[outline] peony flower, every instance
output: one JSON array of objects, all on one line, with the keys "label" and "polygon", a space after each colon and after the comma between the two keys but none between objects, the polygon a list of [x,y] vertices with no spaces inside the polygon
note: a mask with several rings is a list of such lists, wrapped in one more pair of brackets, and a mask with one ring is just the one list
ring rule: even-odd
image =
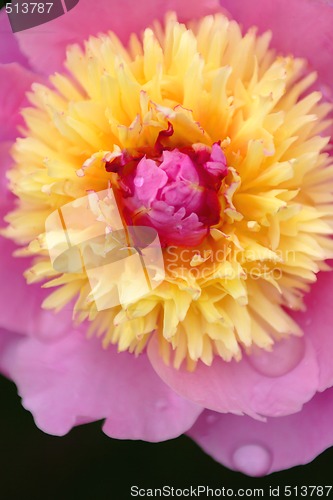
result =
[{"label": "peony flower", "polygon": [[[103,431],[112,438],[162,441],[186,433],[217,461],[246,474],[258,476],[308,462],[332,444],[333,383],[330,291],[333,277],[327,262],[333,255],[333,167],[329,146],[332,76],[332,6],[321,0],[282,0],[249,2],[228,0],[145,2],[139,7],[131,0],[118,3],[101,0],[92,10],[90,0],[82,0],[72,11],[46,25],[13,35],[3,11],[0,17],[2,38],[1,51],[1,216],[5,218],[0,241],[2,260],[0,368],[17,385],[24,407],[33,414],[37,426],[46,432],[64,436],[73,426],[105,418]],[[105,238],[99,255],[109,255],[109,235],[114,233],[109,193],[113,190],[123,227],[152,227],[159,237],[165,272],[161,283],[135,299],[126,293],[114,308],[99,308],[84,265],[60,270],[51,260],[47,220],[69,206],[78,208],[78,219],[87,235],[98,223]],[[94,217],[90,222],[80,210],[86,199]],[[108,278],[98,284],[104,297],[110,294]],[[146,252],[135,249],[143,260]]]}]

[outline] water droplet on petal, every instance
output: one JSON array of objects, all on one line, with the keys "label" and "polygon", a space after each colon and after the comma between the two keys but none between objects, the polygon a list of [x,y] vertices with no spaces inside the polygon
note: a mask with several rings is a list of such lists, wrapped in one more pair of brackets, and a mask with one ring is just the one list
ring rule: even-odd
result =
[{"label": "water droplet on petal", "polygon": [[257,444],[250,444],[241,446],[235,450],[232,457],[232,461],[235,468],[239,471],[245,474],[252,476],[261,476],[266,475],[269,471],[271,467],[272,463],[272,456],[269,450],[265,447],[261,445]]},{"label": "water droplet on petal", "polygon": [[49,311],[42,310],[36,314],[36,320],[34,326],[34,335],[39,339],[46,342],[61,338],[66,335],[68,331],[63,322],[59,321],[56,321],[56,316],[52,324],[52,328],[50,328],[50,321],[52,321],[52,313],[53,312]]},{"label": "water droplet on petal", "polygon": [[168,402],[165,400],[164,400],[160,399],[162,400],[157,400],[155,403],[155,405],[157,409],[163,411],[161,410],[166,410],[168,407]]},{"label": "water droplet on petal", "polygon": [[312,316],[311,318],[310,316],[306,318],[304,322],[305,326],[310,326],[312,322]]},{"label": "water droplet on petal", "polygon": [[279,341],[274,344],[272,352],[262,351],[252,353],[248,358],[249,362],[256,371],[268,377],[280,377],[290,372],[299,365],[303,358],[305,353],[305,342],[303,337],[291,337]]},{"label": "water droplet on petal", "polygon": [[134,183],[136,187],[142,187],[142,186],[144,183],[144,178],[142,176],[138,176],[134,178]]},{"label": "water droplet on petal", "polygon": [[219,418],[219,415],[215,413],[210,413],[206,415],[205,420],[207,424],[211,425],[217,422]]}]

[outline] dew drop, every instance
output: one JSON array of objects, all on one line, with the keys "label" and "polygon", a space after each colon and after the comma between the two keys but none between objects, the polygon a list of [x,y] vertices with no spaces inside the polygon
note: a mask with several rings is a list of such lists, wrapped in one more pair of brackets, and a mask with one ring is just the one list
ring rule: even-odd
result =
[{"label": "dew drop", "polygon": [[138,176],[134,178],[134,183],[136,187],[142,187],[142,186],[144,183],[144,178],[142,176]]},{"label": "dew drop", "polygon": [[161,400],[157,400],[155,403],[156,408],[161,411],[166,410],[168,406],[168,402],[165,400],[159,399]]},{"label": "dew drop", "polygon": [[239,471],[245,474],[252,476],[261,476],[266,475],[269,471],[271,467],[272,463],[272,456],[269,450],[265,447],[261,445],[257,444],[249,444],[238,447],[235,451],[232,456],[232,461],[235,468]]},{"label": "dew drop", "polygon": [[280,377],[290,372],[297,367],[304,357],[305,351],[305,342],[303,337],[296,337],[292,336],[287,339],[284,339],[275,343],[272,352],[268,352],[261,350],[250,355],[248,359],[253,368],[258,372],[268,377]]},{"label": "dew drop", "polygon": [[46,343],[50,341],[58,340],[59,339],[67,334],[67,330],[61,321],[54,321],[51,329],[50,326],[50,320],[49,316],[45,310],[42,310],[36,314],[36,320],[34,328],[34,333],[36,337]]},{"label": "dew drop", "polygon": [[207,424],[212,425],[218,421],[219,419],[219,415],[215,413],[210,413],[206,415],[205,420]]}]

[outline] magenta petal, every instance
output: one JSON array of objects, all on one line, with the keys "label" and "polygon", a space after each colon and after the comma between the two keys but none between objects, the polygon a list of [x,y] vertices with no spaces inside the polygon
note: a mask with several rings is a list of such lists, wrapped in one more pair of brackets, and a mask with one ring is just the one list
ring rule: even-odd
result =
[{"label": "magenta petal", "polygon": [[161,170],[153,160],[145,158],[142,158],[137,166],[135,178],[134,177],[135,193],[139,204],[149,208],[152,202],[157,196],[158,190],[165,185],[167,181],[167,174]]},{"label": "magenta petal", "polygon": [[332,63],[333,53],[333,3],[323,0],[256,0],[255,4],[247,0],[220,0],[221,5],[230,11],[231,15],[247,29],[253,25],[258,26],[261,32],[271,29],[273,34],[272,47],[285,54],[292,54],[307,58],[313,69],[317,70],[322,83],[332,88],[333,82],[333,67]]},{"label": "magenta petal", "polygon": [[29,335],[48,340],[64,335],[72,325],[72,312],[69,308],[57,314],[41,309],[41,302],[49,295],[50,291],[42,288],[38,285],[27,285],[23,273],[29,266],[29,261],[23,258],[13,257],[12,254],[17,248],[11,241],[7,240],[0,236],[0,251],[1,255],[0,264],[0,271],[2,283],[0,290],[0,327],[19,333]]},{"label": "magenta petal", "polygon": [[333,365],[332,361],[333,343],[332,327],[333,323],[332,293],[333,285],[333,272],[322,272],[318,274],[318,280],[311,288],[311,292],[305,295],[306,312],[295,312],[291,314],[303,330],[305,334],[311,341],[315,349],[319,367],[319,383],[318,390],[322,391],[333,385]]},{"label": "magenta petal", "polygon": [[30,88],[32,83],[39,80],[38,76],[15,62],[10,64],[0,64],[0,79],[1,83],[0,90],[0,123],[1,121],[0,133],[0,227],[3,227],[3,216],[12,208],[13,198],[7,187],[7,181],[5,173],[12,163],[10,152],[13,140],[19,135],[18,126],[23,125],[23,120],[19,112],[22,106],[27,105],[26,93]]},{"label": "magenta petal", "polygon": [[4,141],[0,143],[0,228],[5,226],[4,217],[13,207],[14,201],[14,195],[9,191],[8,186],[8,181],[6,177],[5,173],[10,166],[12,162],[10,152],[12,145],[12,141]]},{"label": "magenta petal", "polygon": [[107,434],[115,438],[140,439],[151,441],[159,441],[176,437],[189,429],[203,409],[179,397],[164,384],[154,372],[146,356],[142,355],[138,358],[128,353],[117,353],[114,347],[103,349],[99,338],[88,339],[81,332],[71,332],[66,337],[51,343],[44,343],[30,337],[23,337],[8,343],[0,361],[1,369],[8,373],[18,387],[25,408],[32,412],[37,425],[46,432],[57,435],[63,435],[79,422],[87,422],[107,418],[104,429]]},{"label": "magenta petal", "polygon": [[333,388],[315,396],[301,411],[293,415],[277,418],[270,418],[265,422],[260,422],[245,416],[223,415],[208,411],[203,413],[188,434],[209,454],[216,460],[230,468],[252,476],[262,476],[278,470],[286,469],[294,466],[308,463],[327,448],[333,445]]},{"label": "magenta petal", "polygon": [[16,62],[22,65],[27,67],[28,63],[27,59],[21,51],[18,42],[13,33],[9,22],[8,17],[4,9],[0,13],[0,64],[7,63]]},{"label": "magenta petal", "polygon": [[[298,340],[303,344],[303,351],[296,347],[297,351],[294,365],[289,358],[283,374],[279,375],[278,367],[281,361],[281,354],[277,346],[277,352],[268,353],[264,356],[271,357],[268,371],[267,364],[256,360],[256,364],[250,364],[249,359],[244,355],[241,361],[224,362],[220,359],[215,359],[213,365],[209,367],[200,362],[194,372],[188,372],[183,366],[179,371],[165,364],[159,355],[157,341],[154,337],[148,346],[148,355],[155,370],[165,383],[182,396],[209,409],[224,413],[246,414],[256,418],[263,416],[282,416],[299,411],[304,403],[310,400],[315,393],[318,385],[318,368],[314,348],[307,338]],[[283,347],[287,356],[289,348],[288,340]],[[295,346],[295,340],[291,338],[289,342],[293,343],[291,349]],[[276,370],[271,369],[276,364]]]},{"label": "magenta petal", "polygon": [[[0,360],[2,355],[2,354],[5,350],[10,342],[11,342],[20,338],[20,335],[17,334],[9,331],[0,327]],[[1,366],[1,361],[0,363],[0,373],[5,376],[9,378],[10,378],[10,376],[8,372],[4,366]]]},{"label": "magenta petal", "polygon": [[27,105],[26,93],[30,88],[32,83],[40,80],[40,77],[17,63],[6,64],[0,65],[0,79],[1,83],[0,90],[0,120],[1,124],[0,133],[0,141],[6,141],[15,139],[19,134],[16,127],[24,124],[23,120],[19,112],[22,107]]},{"label": "magenta petal", "polygon": [[26,259],[20,258],[13,258],[12,253],[18,248],[10,241],[0,236],[0,249],[1,253],[0,266],[2,284],[0,288],[0,325],[9,330],[24,333],[31,330],[36,323],[38,313],[42,299],[42,295],[39,291],[39,287],[34,286],[30,288],[26,283],[23,273],[29,265]]},{"label": "magenta petal", "polygon": [[[27,104],[26,95],[33,81],[39,80],[38,76],[16,63],[0,65],[0,78],[1,82],[0,95],[0,120],[2,124],[0,130],[0,227],[4,226],[3,216],[13,207],[14,196],[8,190],[5,173],[11,164],[10,150],[14,139],[19,135],[17,128],[23,121],[19,113],[20,108]],[[0,237],[1,258],[0,262],[1,274],[3,286],[0,287],[0,325],[12,330],[22,332],[26,330],[35,330],[38,313],[36,308],[31,306],[37,302],[34,293],[30,293],[22,274],[28,265],[23,259],[14,259],[11,255],[16,247],[10,242]],[[41,305],[38,301],[38,311]]]},{"label": "magenta petal", "polygon": [[62,69],[66,48],[69,44],[80,42],[92,35],[113,30],[119,37],[125,43],[132,32],[139,33],[156,19],[162,20],[165,13],[171,10],[176,10],[181,20],[200,17],[205,14],[221,10],[218,0],[149,0],[139,3],[134,0],[99,0],[93,4],[90,0],[80,0],[77,6],[66,14],[48,23],[46,29],[44,25],[17,34],[21,49],[27,56],[31,65],[41,73],[48,74]]}]

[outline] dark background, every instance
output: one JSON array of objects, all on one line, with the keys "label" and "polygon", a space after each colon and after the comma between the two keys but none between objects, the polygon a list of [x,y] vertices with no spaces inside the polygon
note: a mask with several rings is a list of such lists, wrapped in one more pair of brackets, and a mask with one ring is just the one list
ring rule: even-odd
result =
[{"label": "dark background", "polygon": [[[177,487],[204,485],[217,488],[265,488],[268,497],[269,486],[302,485],[332,485],[333,449],[326,451],[311,464],[272,474],[263,478],[251,478],[224,468],[204,453],[198,446],[185,436],[171,441],[155,444],[138,441],[119,441],[108,438],[101,430],[101,421],[75,428],[66,436],[61,438],[47,435],[37,429],[30,414],[22,408],[14,384],[0,377],[0,395],[1,401],[0,424],[0,500],[40,499],[47,500],[60,499],[65,500],[75,498],[97,500],[109,499],[122,500],[131,499],[129,486],[134,485],[151,488],[166,485]],[[333,490],[329,496],[333,498]]]},{"label": "dark background", "polygon": [[[205,485],[215,488],[265,488],[268,497],[269,486],[324,485],[333,484],[333,449],[326,451],[311,464],[272,474],[264,478],[252,478],[228,470],[206,455],[198,446],[185,436],[164,443],[152,444],[139,441],[119,441],[108,438],[101,432],[101,422],[78,427],[62,438],[46,435],[36,427],[30,414],[22,408],[14,384],[0,377],[0,500],[40,499],[47,500],[60,499],[65,500],[75,498],[97,500],[108,499],[125,500],[130,499],[130,485],[136,485],[147,488],[161,487],[167,485],[178,487]],[[5,1],[0,0],[0,8],[4,5]]]}]

